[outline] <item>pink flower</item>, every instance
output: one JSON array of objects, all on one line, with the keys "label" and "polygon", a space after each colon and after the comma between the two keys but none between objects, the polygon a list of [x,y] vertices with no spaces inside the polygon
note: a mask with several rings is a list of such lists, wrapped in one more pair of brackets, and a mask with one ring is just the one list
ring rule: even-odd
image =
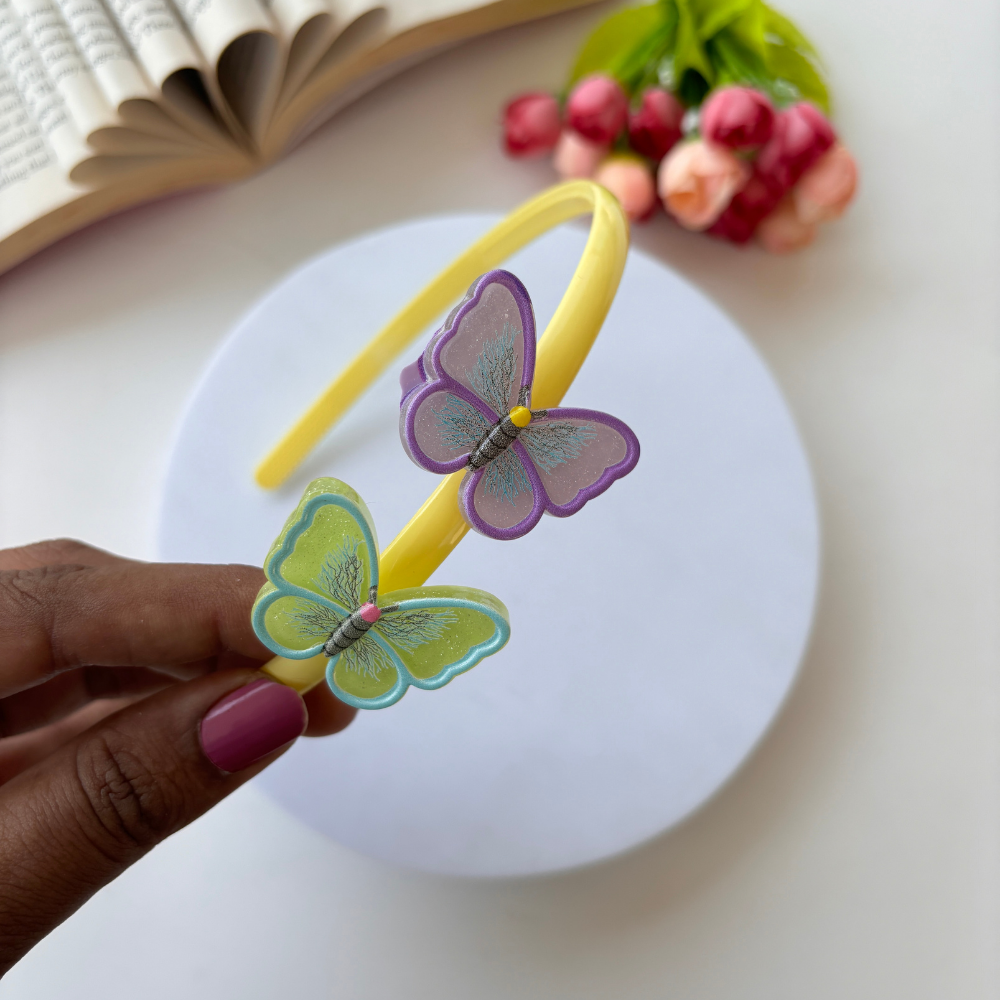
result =
[{"label": "pink flower", "polygon": [[590,142],[571,129],[563,129],[554,153],[553,164],[560,176],[565,179],[593,177],[599,164],[607,155],[608,147]]},{"label": "pink flower", "polygon": [[767,96],[759,91],[748,87],[728,86],[713,93],[705,103],[701,111],[700,130],[705,140],[736,150],[745,150],[760,147],[771,138],[775,118],[773,106]]},{"label": "pink flower", "polygon": [[741,213],[733,211],[732,203],[706,231],[711,236],[740,245],[747,243],[752,237],[754,229]]},{"label": "pink flower", "polygon": [[681,138],[681,123],[684,113],[684,108],[673,94],[661,88],[649,88],[644,92],[640,108],[630,114],[628,122],[629,139],[631,147],[639,153],[658,163]]},{"label": "pink flower", "polygon": [[570,94],[566,107],[567,123],[582,136],[594,143],[607,146],[617,137],[625,125],[628,112],[628,100],[620,85],[612,77],[602,74],[595,74],[580,81]]},{"label": "pink flower", "polygon": [[618,199],[630,221],[640,222],[648,220],[652,215],[656,205],[656,189],[650,169],[639,158],[630,156],[613,156],[605,160],[599,167],[594,177],[595,181],[605,187]]},{"label": "pink flower", "polygon": [[772,137],[759,153],[756,162],[756,170],[782,192],[790,190],[798,181],[807,169],[835,144],[836,138],[833,128],[820,111],[810,104],[801,102],[781,112],[775,118]]},{"label": "pink flower", "polygon": [[505,148],[509,155],[516,157],[529,157],[541,155],[554,148],[558,140],[561,128],[559,103],[553,95],[541,92],[531,92],[516,97],[505,106],[503,118]]},{"label": "pink flower", "polygon": [[744,243],[750,240],[761,221],[773,211],[781,199],[783,193],[767,178],[754,169],[745,185],[734,197],[717,221],[707,231],[712,234],[736,243]]},{"label": "pink flower", "polygon": [[838,217],[843,213],[853,198],[857,184],[858,174],[856,162],[848,150],[842,145],[838,144],[816,161],[803,175],[793,191],[795,209],[799,219],[806,224],[825,222]]},{"label": "pink flower", "polygon": [[658,173],[658,191],[666,209],[684,227],[693,230],[704,230],[716,222],[735,194],[747,181],[750,170],[729,151],[700,140],[678,144],[662,161]]},{"label": "pink flower", "polygon": [[818,227],[815,223],[803,223],[798,216],[791,196],[787,196],[776,209],[760,223],[756,230],[756,238],[766,251],[777,254],[788,253],[805,247],[815,239]]}]

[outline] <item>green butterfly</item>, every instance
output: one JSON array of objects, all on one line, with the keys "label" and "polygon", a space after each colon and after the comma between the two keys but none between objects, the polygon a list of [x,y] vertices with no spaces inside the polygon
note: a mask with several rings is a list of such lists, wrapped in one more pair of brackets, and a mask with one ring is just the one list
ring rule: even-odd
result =
[{"label": "green butterfly", "polygon": [[251,621],[258,636],[274,653],[290,659],[304,659],[325,653],[329,658],[325,677],[334,694],[349,705],[370,709],[384,708],[398,701],[410,685],[425,689],[437,689],[504,646],[510,635],[508,610],[496,597],[478,589],[448,586],[415,587],[378,597],[379,557],[373,518],[361,497],[348,485],[330,477],[312,481],[268,553],[265,565],[267,579],[254,604]]}]

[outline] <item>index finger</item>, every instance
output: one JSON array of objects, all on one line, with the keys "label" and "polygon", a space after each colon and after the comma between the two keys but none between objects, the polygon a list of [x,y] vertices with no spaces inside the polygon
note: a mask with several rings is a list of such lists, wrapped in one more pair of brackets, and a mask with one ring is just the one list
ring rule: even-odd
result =
[{"label": "index finger", "polygon": [[185,665],[204,672],[226,666],[266,661],[272,655],[255,636],[250,621],[251,605],[265,577],[261,569],[240,565],[150,564],[117,559],[105,565],[47,565],[36,569],[0,570],[0,698],[47,680],[62,671],[84,666],[148,666],[161,668]]},{"label": "index finger", "polygon": [[0,570],[21,570],[38,568],[49,565],[83,565],[90,566],[107,565],[133,561],[74,539],[66,538],[46,540],[16,547],[0,550]]}]

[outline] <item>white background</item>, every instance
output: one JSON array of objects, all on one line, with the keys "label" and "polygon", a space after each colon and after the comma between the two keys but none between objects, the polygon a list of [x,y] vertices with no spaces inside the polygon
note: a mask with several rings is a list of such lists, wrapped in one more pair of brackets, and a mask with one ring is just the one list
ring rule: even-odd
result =
[{"label": "white background", "polygon": [[[992,998],[998,994],[1000,742],[997,737],[998,303],[998,11],[995,4],[786,0],[781,6],[820,44],[830,69],[841,132],[863,163],[863,188],[855,209],[811,250],[787,260],[734,250],[656,222],[636,240],[706,289],[746,330],[769,361],[792,405],[810,453],[823,507],[826,558],[816,633],[800,682],[768,740],[726,790],[681,829],[623,859],[589,870],[528,882],[476,883],[397,873],[299,829],[294,849],[316,855],[315,878],[298,885],[285,879],[289,837],[281,819],[250,829],[259,807],[244,792],[176,838],[85,907],[4,980],[0,995],[21,1000],[105,997],[271,998],[294,989],[301,998],[741,998]],[[551,179],[545,166],[510,163],[496,153],[496,108],[513,90],[558,83],[577,43],[606,10],[598,8],[483,39],[409,72],[353,106],[283,164],[240,186],[174,198],[96,225],[0,278],[0,539],[5,545],[66,533],[136,556],[152,554],[154,505],[171,430],[202,365],[251,301],[297,264],[334,242],[395,220],[438,212],[511,208]],[[157,876],[159,856],[184,857],[205,888],[197,901]]]}]

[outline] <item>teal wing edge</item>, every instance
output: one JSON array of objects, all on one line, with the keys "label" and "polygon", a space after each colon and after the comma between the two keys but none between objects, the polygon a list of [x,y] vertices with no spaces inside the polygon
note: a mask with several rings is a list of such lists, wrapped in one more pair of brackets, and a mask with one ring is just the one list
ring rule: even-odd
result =
[{"label": "teal wing edge", "polygon": [[326,669],[326,683],[337,698],[356,709],[375,710],[386,708],[398,702],[412,683],[413,679],[395,650],[378,634],[371,629],[366,636],[376,642],[390,658],[397,672],[397,680],[391,689],[373,698],[363,698],[343,690],[337,683],[335,679],[336,668],[343,654],[329,658]]},{"label": "teal wing edge", "polygon": [[[473,668],[483,659],[501,650],[510,638],[509,614],[505,605],[492,594],[474,588],[447,586],[432,586],[411,588],[390,593],[380,599],[380,604],[398,604],[401,612],[433,608],[458,609],[480,616],[481,624],[490,623],[489,635],[465,646],[457,658],[444,664],[429,677],[416,676],[407,666],[402,655],[393,647],[393,643],[374,628],[369,633],[391,657],[399,677],[393,688],[375,698],[367,699],[356,697],[342,690],[334,680],[337,657],[327,664],[327,683],[338,698],[355,707],[367,709],[381,709],[396,703],[410,686],[425,690],[436,690],[447,684],[455,677]],[[454,636],[448,643],[454,646]]]},{"label": "teal wing edge", "polygon": [[329,598],[286,580],[281,571],[282,564],[292,553],[299,538],[311,528],[318,512],[327,505],[340,506],[355,520],[372,556],[369,562],[370,580],[378,585],[378,549],[373,520],[362,498],[348,485],[330,477],[311,481],[299,504],[289,517],[268,553],[264,566],[267,581],[258,593],[251,614],[252,627],[260,640],[275,654],[290,659],[307,659],[322,653],[325,639],[303,650],[288,647],[271,636],[267,626],[267,613],[275,602],[284,597],[293,597],[323,605],[345,618],[351,611]]}]

